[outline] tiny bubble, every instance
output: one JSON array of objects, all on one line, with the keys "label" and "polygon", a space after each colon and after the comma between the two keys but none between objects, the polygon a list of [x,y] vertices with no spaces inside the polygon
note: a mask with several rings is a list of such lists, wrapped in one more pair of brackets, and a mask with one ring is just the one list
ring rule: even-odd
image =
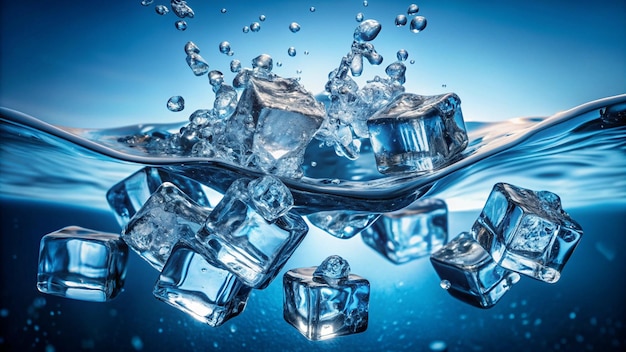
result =
[{"label": "tiny bubble", "polygon": [[451,287],[451,283],[447,280],[441,280],[440,285],[441,288],[447,290]]},{"label": "tiny bubble", "polygon": [[316,8],[312,6],[309,8],[310,13],[311,12],[315,12],[316,10]]},{"label": "tiny bubble", "polygon": [[442,84],[441,86],[442,88],[446,88],[447,86],[447,84]]},{"label": "tiny bubble", "polygon": [[156,13],[160,15],[166,15],[169,11],[169,10],[166,6],[162,5],[157,5],[155,8]]},{"label": "tiny bubble", "polygon": [[259,20],[261,21],[265,21],[266,20],[266,16],[262,14],[262,15],[259,16]]},{"label": "tiny bubble", "polygon": [[201,272],[206,273],[207,272],[207,268],[203,268],[202,267]]},{"label": "tiny bubble", "polygon": [[187,23],[185,21],[181,20],[177,21],[175,23],[176,30],[177,29],[181,31],[185,31],[187,28]]},{"label": "tiny bubble", "polygon": [[154,0],[142,0],[141,3],[142,6],[148,6],[152,4]]},{"label": "tiny bubble", "polygon": [[134,349],[138,351],[142,350],[144,346],[143,342],[139,336],[133,336],[131,339],[131,344]]},{"label": "tiny bubble", "polygon": [[317,162],[313,161],[312,160],[311,165],[312,167],[316,167],[317,166]]},{"label": "tiny bubble", "polygon": [[309,55],[309,51],[305,50],[304,53],[304,55]]},{"label": "tiny bubble", "polygon": [[355,20],[358,22],[362,22],[364,19],[364,14],[360,12],[355,16]]},{"label": "tiny bubble", "polygon": [[290,57],[295,57],[296,55],[296,51],[295,47],[289,47],[287,52]]},{"label": "tiny bubble", "polygon": [[570,312],[569,314],[569,318],[573,320],[574,319],[576,318],[576,313],[574,312]]},{"label": "tiny bubble", "polygon": [[277,67],[282,67],[282,65],[283,65],[281,61],[278,61],[276,64]]},{"label": "tiny bubble", "polygon": [[296,22],[292,22],[289,26],[289,30],[293,33],[297,33],[299,30],[300,32],[301,26]]},{"label": "tiny bubble", "polygon": [[242,29],[242,30],[244,33],[248,33],[250,31],[250,27],[248,26],[244,26]]},{"label": "tiny bubble", "polygon": [[249,26],[251,27],[249,27],[252,32],[258,32],[261,28],[260,24],[258,22],[254,22]]},{"label": "tiny bubble", "polygon": [[413,60],[410,60],[410,64],[415,64],[415,60],[411,59]]},{"label": "tiny bubble", "polygon": [[368,6],[368,1],[366,0],[363,1],[363,6],[366,7]]},{"label": "tiny bubble", "polygon": [[223,8],[219,11],[223,14],[227,12],[227,9],[225,8]]}]

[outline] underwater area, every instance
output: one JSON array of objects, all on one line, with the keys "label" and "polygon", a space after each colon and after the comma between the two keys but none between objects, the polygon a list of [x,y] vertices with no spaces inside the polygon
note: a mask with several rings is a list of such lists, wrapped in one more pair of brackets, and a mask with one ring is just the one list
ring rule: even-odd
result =
[{"label": "underwater area", "polygon": [[[557,2],[527,2],[518,6],[490,0],[479,4],[420,2],[416,13],[403,1],[270,1],[266,2],[188,1],[196,15],[182,19],[171,12],[159,14],[158,1],[136,1],[115,5],[102,1],[79,4],[2,3],[2,64],[0,98],[0,351],[120,350],[327,351],[338,350],[387,351],[622,351],[626,346],[626,289],[621,281],[626,271],[626,178],[626,26],[624,2],[601,6],[575,1],[566,8]],[[238,177],[256,177],[266,171],[207,155],[163,154],[160,146],[127,143],[131,136],[174,136],[196,110],[212,108],[215,94],[207,77],[194,75],[185,59],[188,41],[194,41],[211,70],[220,70],[229,85],[237,74],[230,69],[236,59],[245,68],[261,53],[273,57],[273,74],[295,78],[327,108],[331,98],[323,94],[328,77],[351,48],[355,27],[369,18],[379,21],[383,29],[372,43],[384,58],[380,66],[364,60],[362,74],[351,72],[360,87],[376,76],[386,77],[385,66],[400,61],[406,68],[405,92],[432,96],[453,92],[460,97],[469,145],[444,166],[428,172],[380,174],[371,144],[363,137],[358,159],[339,156],[334,147],[314,139],[303,152],[302,177],[281,177],[295,199],[295,211],[304,216],[321,211],[392,212],[420,198],[441,198],[448,206],[448,241],[472,227],[495,183],[505,182],[533,190],[547,190],[560,196],[563,208],[583,228],[584,235],[556,283],[548,284],[524,276],[495,306],[483,310],[456,299],[440,286],[440,280],[427,256],[396,265],[368,246],[358,235],[348,239],[337,238],[307,221],[309,232],[269,287],[252,291],[243,313],[214,328],[155,299],[152,292],[159,273],[134,252],[129,253],[126,280],[118,297],[106,302],[87,302],[43,294],[36,289],[40,238],[69,225],[118,234],[123,231],[107,201],[106,190],[145,166],[153,166],[188,177],[224,192]],[[333,253],[349,260],[352,272],[370,281],[369,320],[366,331],[322,341],[309,341],[283,319],[283,276],[289,269],[316,266]],[[403,26],[399,13],[408,18]]]}]

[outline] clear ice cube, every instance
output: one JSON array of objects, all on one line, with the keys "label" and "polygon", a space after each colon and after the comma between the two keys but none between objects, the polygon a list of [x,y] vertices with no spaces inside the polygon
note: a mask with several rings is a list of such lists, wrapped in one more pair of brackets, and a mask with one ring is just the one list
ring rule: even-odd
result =
[{"label": "clear ice cube", "polygon": [[182,241],[175,245],[155,285],[153,293],[156,298],[190,315],[200,321],[214,327],[220,326],[229,319],[238,315],[244,310],[251,288],[245,285],[233,274],[222,267],[210,257],[206,258],[196,252],[193,245]]},{"label": "clear ice cube", "polygon": [[195,202],[201,206],[210,208],[220,201],[223,194],[205,185],[186,177],[167,170],[162,168],[152,167],[145,167],[111,187],[107,192],[106,197],[111,208],[112,208],[120,226],[125,226],[133,215],[141,208],[148,199],[158,188],[163,182],[169,182],[175,185]]},{"label": "clear ice cube", "polygon": [[37,288],[40,292],[68,298],[80,300],[102,302],[114,298],[121,290],[124,283],[128,253],[128,247],[117,234],[105,233],[75,226],[71,226],[46,235],[41,239],[38,265]]},{"label": "clear ice cube", "polygon": [[472,227],[472,234],[476,239],[491,255],[497,263],[503,267],[540,280],[551,283],[558,281],[562,270],[582,237],[583,229],[562,209],[560,199],[556,194],[546,191],[537,192],[504,183],[497,183],[493,188],[479,217]]},{"label": "clear ice cube", "polygon": [[380,214],[376,213],[363,212],[355,211],[342,210],[338,211],[323,211],[307,215],[307,219],[315,226],[338,238],[347,239],[354,237],[373,223],[379,218]]},{"label": "clear ice cube", "polygon": [[337,270],[331,270],[331,276],[337,276],[341,278],[329,278],[325,275],[320,275],[318,267],[300,268],[289,270],[283,275],[283,287],[284,291],[283,310],[284,319],[293,326],[309,340],[326,340],[337,336],[348,335],[362,332],[367,329],[368,320],[370,285],[367,279],[353,274],[344,275],[346,265],[349,272],[349,264],[339,256],[340,261],[335,258],[329,261],[338,265]]},{"label": "clear ice cube", "polygon": [[153,193],[143,206],[131,219],[122,232],[122,239],[136,252],[151,265],[158,270],[161,271],[170,254],[173,247],[181,238],[193,238],[208,217],[210,210],[200,206],[187,196],[173,184],[165,182]]},{"label": "clear ice cube", "polygon": [[261,289],[267,287],[276,276],[307,233],[308,227],[302,218],[293,212],[289,212],[269,222],[257,211],[249,193],[249,179],[239,179],[230,186],[222,200],[209,215],[205,224],[195,236],[202,243],[204,256],[212,256],[225,267],[239,277],[246,285]]},{"label": "clear ice cube", "polygon": [[424,96],[407,93],[399,95],[370,118],[367,123],[378,169],[382,173],[421,172],[434,170],[442,167],[453,160],[464,150],[468,143],[468,139],[460,105],[460,100],[456,94],[452,93],[434,96]]},{"label": "clear ice cube", "polygon": [[257,159],[257,166],[264,171],[283,176],[293,177],[301,174],[300,167],[305,149],[324,120],[325,112],[323,106],[295,80],[276,77],[270,80],[263,79],[251,76],[241,97],[234,115],[229,120],[230,133],[244,151],[251,151]]},{"label": "clear ice cube", "polygon": [[248,192],[253,205],[256,211],[264,217],[268,221],[272,221],[284,215],[293,207],[294,201],[290,190],[277,178],[273,176],[265,176],[260,178],[250,181],[248,185]]},{"label": "clear ice cube", "polygon": [[520,278],[519,274],[508,270],[497,265],[492,258],[469,233],[463,232],[443,247],[431,255],[430,260],[435,270],[441,279],[441,287],[445,289],[454,297],[462,301],[481,308],[489,308],[496,304],[510,288],[514,284],[518,282]]},{"label": "clear ice cube", "polygon": [[394,263],[399,264],[429,255],[440,248],[446,243],[448,234],[447,207],[444,201],[432,198],[432,199],[417,200],[406,208],[396,211],[382,214],[376,222],[362,232],[361,236],[365,243]]}]

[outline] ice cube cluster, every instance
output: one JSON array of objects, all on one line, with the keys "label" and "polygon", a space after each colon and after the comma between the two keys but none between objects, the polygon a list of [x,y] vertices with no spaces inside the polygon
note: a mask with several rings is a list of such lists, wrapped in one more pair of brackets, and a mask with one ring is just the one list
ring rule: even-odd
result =
[{"label": "ice cube cluster", "polygon": [[560,199],[556,194],[546,191],[534,191],[503,183],[497,183],[493,188],[479,217],[475,222],[470,231],[462,233],[436,252],[431,255],[430,259],[441,280],[441,287],[445,289],[453,296],[467,303],[483,308],[488,308],[496,304],[502,297],[520,278],[520,274],[549,283],[553,283],[559,280],[563,268],[582,237],[582,228],[562,209]]}]

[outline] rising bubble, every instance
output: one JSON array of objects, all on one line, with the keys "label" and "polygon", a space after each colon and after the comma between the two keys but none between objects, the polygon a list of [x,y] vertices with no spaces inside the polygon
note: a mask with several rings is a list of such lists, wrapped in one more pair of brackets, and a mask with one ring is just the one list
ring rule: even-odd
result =
[{"label": "rising bubble", "polygon": [[219,11],[224,14],[225,13],[227,12],[227,9],[225,8],[223,8]]},{"label": "rising bubble", "polygon": [[289,26],[289,30],[294,33],[300,31],[301,27],[298,23],[294,22],[292,22]]},{"label": "rising bubble", "polygon": [[359,42],[368,42],[374,40],[380,32],[382,27],[379,22],[375,20],[370,19],[362,22],[359,25],[355,30],[354,35],[354,39]]},{"label": "rising bubble", "polygon": [[184,108],[184,100],[182,96],[172,96],[167,102],[167,107],[170,111],[174,112],[178,112],[183,110]]},{"label": "rising bubble", "polygon": [[366,7],[368,6],[368,1],[366,0],[363,1],[363,6]]},{"label": "rising bubble", "polygon": [[231,50],[231,46],[229,42],[227,41],[222,41],[219,45],[219,51],[224,54],[228,54]]},{"label": "rising bubble", "polygon": [[451,283],[447,280],[441,280],[440,285],[440,287],[446,290],[447,290],[451,287]]},{"label": "rising bubble", "polygon": [[185,21],[181,20],[177,21],[175,23],[176,30],[177,29],[181,31],[185,31],[187,28],[187,23]]},{"label": "rising bubble", "polygon": [[399,61],[406,61],[408,57],[408,52],[404,49],[399,49],[397,53],[397,57]]},{"label": "rising bubble", "polygon": [[311,12],[315,12],[316,10],[316,8],[312,6],[311,6],[309,10]]},{"label": "rising bubble", "polygon": [[414,14],[418,13],[419,9],[418,5],[414,4],[410,4],[407,10],[407,14],[410,15],[416,15]]},{"label": "rising bubble", "polygon": [[362,22],[364,19],[364,14],[361,12],[359,12],[355,17],[356,21],[358,22]]},{"label": "rising bubble", "polygon": [[309,55],[309,51],[307,50],[306,49],[303,53],[305,54],[303,55]]},{"label": "rising bubble", "polygon": [[410,30],[414,33],[418,33],[426,28],[427,22],[426,18],[422,16],[415,16],[411,21],[410,26]]},{"label": "rising bubble", "polygon": [[141,3],[141,5],[146,6],[148,6],[152,4],[154,0],[142,0]]},{"label": "rising bubble", "polygon": [[282,62],[280,61],[279,60],[276,64],[277,67],[282,67]]},{"label": "rising bubble", "polygon": [[212,70],[214,71],[209,72],[208,76],[210,85],[214,87],[217,87],[223,84],[224,80],[224,78],[223,73],[217,70]]},{"label": "rising bubble", "polygon": [[270,55],[265,54],[261,54],[252,60],[252,64],[253,68],[257,68],[262,69],[269,71],[271,71],[273,67],[273,60]]},{"label": "rising bubble", "polygon": [[400,14],[396,16],[395,21],[395,25],[398,27],[404,26],[407,24],[408,20],[406,16],[402,14]]},{"label": "rising bubble", "polygon": [[259,31],[261,27],[259,23],[257,22],[253,22],[250,26],[250,30],[253,32],[257,32]]},{"label": "rising bubble", "polygon": [[166,6],[162,5],[157,5],[155,8],[156,13],[160,15],[164,15],[168,13],[169,11],[169,10]]},{"label": "rising bubble", "polygon": [[186,43],[184,49],[186,54],[190,55],[194,53],[196,53],[196,54],[200,52],[200,49],[192,42],[190,41]]},{"label": "rising bubble", "polygon": [[266,16],[262,14],[262,15],[259,16],[259,20],[261,21],[265,21],[266,20]]},{"label": "rising bubble", "polygon": [[288,55],[292,57],[296,56],[296,51],[295,47],[289,47],[287,53],[288,51]]},{"label": "rising bubble", "polygon": [[242,30],[244,33],[248,33],[250,31],[250,27],[248,26],[244,26],[242,29]]},{"label": "rising bubble", "polygon": [[415,60],[411,59],[413,60],[410,60],[410,64],[415,64]]}]

